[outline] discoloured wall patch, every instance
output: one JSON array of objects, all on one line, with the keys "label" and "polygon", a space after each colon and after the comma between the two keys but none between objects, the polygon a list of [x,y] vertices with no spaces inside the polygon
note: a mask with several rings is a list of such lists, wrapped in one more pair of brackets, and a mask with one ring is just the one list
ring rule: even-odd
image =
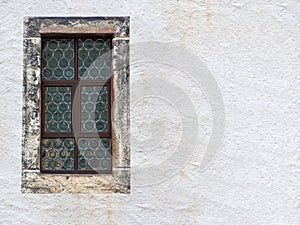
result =
[{"label": "discoloured wall patch", "polygon": [[166,8],[166,13],[161,16],[166,17],[167,24],[168,24],[166,28],[171,38],[172,37],[178,39],[180,46],[188,45],[189,39],[198,37],[199,33],[204,27],[209,28],[212,24],[211,17],[212,19],[211,4],[209,0],[185,0],[183,1],[172,1],[168,3]]},{"label": "discoloured wall patch", "polygon": [[[93,27],[94,29],[93,33],[104,28],[107,29],[115,30],[114,37],[129,37],[129,17],[26,17],[24,20],[25,29],[24,30],[24,37],[40,37],[41,33],[54,28],[64,27],[65,29],[69,28],[78,29],[83,29],[84,33],[86,29],[92,30]],[[89,27],[87,28],[81,28],[83,27]]]},{"label": "discoloured wall patch", "polygon": [[113,224],[112,215],[113,211],[112,210],[112,196],[110,195],[108,195],[106,199],[107,206],[106,208],[106,212],[107,218],[106,225],[111,225]]},{"label": "discoloured wall patch", "polygon": [[207,20],[206,18],[207,23],[207,27],[211,27],[212,25],[212,20],[211,22],[212,18],[212,14],[211,5],[211,0],[206,0],[205,4],[206,6],[206,14]]}]

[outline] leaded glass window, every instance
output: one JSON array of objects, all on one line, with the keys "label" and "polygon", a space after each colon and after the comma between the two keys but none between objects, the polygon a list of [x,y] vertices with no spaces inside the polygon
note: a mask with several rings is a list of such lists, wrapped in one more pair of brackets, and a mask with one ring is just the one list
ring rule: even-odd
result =
[{"label": "leaded glass window", "polygon": [[78,37],[74,38],[66,37],[61,37],[57,38],[42,38],[42,121],[41,125],[42,133],[40,159],[41,171],[45,173],[111,173],[112,168],[111,131],[111,38],[101,37]]}]

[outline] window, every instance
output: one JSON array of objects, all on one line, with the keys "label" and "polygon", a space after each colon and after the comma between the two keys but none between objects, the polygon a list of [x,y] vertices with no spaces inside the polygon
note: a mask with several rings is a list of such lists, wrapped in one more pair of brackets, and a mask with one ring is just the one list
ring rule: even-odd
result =
[{"label": "window", "polygon": [[129,17],[25,17],[24,22],[24,60],[23,121],[22,160],[22,193],[130,193],[130,168],[129,77]]},{"label": "window", "polygon": [[41,149],[40,147],[41,172],[48,173],[111,173],[111,163],[112,159],[111,154],[111,81],[111,38],[104,37],[48,38],[44,37],[42,41],[42,119],[41,127],[42,131]]}]

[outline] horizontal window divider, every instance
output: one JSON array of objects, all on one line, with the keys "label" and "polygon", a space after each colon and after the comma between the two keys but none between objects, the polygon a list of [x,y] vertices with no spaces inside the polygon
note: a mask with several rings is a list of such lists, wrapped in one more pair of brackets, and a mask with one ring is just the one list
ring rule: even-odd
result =
[{"label": "horizontal window divider", "polygon": [[60,132],[60,133],[55,132],[51,133],[53,132],[49,133],[50,132],[46,133],[46,132],[42,134],[42,138],[74,138],[74,133],[64,133]]},{"label": "horizontal window divider", "polygon": [[101,132],[97,133],[80,133],[77,135],[75,135],[77,139],[78,138],[95,138],[99,137],[102,138],[100,137],[105,138],[111,138],[112,136],[110,132]]},{"label": "horizontal window divider", "polygon": [[77,81],[77,84],[81,86],[109,86],[111,85],[111,81],[110,79],[106,81],[96,80],[83,80]]},{"label": "horizontal window divider", "polygon": [[75,39],[70,36],[62,36],[58,37],[56,34],[56,38],[54,35],[53,37],[51,36],[55,34],[50,34],[46,36],[45,35],[41,35],[41,38],[46,41],[57,40],[73,40]]},{"label": "horizontal window divider", "polygon": [[[106,40],[114,39],[113,34],[109,33],[88,33],[90,34],[74,33],[65,34],[59,33],[45,33],[41,34],[41,36],[42,39],[48,41],[55,39],[56,40],[70,40],[83,39],[87,39],[95,40],[99,39]],[[77,37],[74,37],[75,36]]]},{"label": "horizontal window divider", "polygon": [[109,80],[105,81],[97,80],[61,80],[46,80],[45,82],[44,80],[42,86],[46,87],[49,86],[64,86],[64,87],[73,85],[74,84],[81,86],[109,86],[111,85],[111,81]]},{"label": "horizontal window divider", "polygon": [[43,87],[52,86],[58,86],[69,87],[67,86],[71,87],[73,83],[74,84],[76,83],[72,80],[65,80],[67,81],[61,80],[54,80],[52,81],[43,81],[42,85]]},{"label": "horizontal window divider", "polygon": [[103,133],[104,132],[100,133],[81,133],[77,135],[76,134],[64,133],[44,133],[42,134],[42,138],[75,138],[95,138],[100,137],[107,138],[111,138],[111,133],[107,132]]}]

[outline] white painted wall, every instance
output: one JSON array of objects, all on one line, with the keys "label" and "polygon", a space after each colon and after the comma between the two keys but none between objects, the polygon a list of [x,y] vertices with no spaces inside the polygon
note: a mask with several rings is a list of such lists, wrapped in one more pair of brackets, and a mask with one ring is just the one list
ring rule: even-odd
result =
[{"label": "white painted wall", "polygon": [[[250,0],[236,1],[228,0],[136,1],[114,0],[110,1],[98,0],[29,0],[1,0],[0,10],[0,66],[1,70],[0,99],[1,156],[0,165],[0,224],[8,225],[29,224],[216,224],[300,224],[300,190],[299,114],[300,105],[299,100],[300,4],[299,0]],[[133,170],[131,195],[81,195],[61,194],[55,195],[21,194],[22,76],[22,16],[106,16],[131,15],[131,50],[132,62],[131,73],[132,99],[131,103],[132,149],[132,164]],[[199,86],[194,80],[199,74],[188,74],[160,61],[144,62],[142,52],[134,46],[141,41],[157,41],[174,44],[196,55],[208,68],[215,79],[222,94],[225,107],[225,130],[222,145],[207,169],[200,170],[212,132],[213,110],[205,92],[206,87]],[[143,95],[152,87],[140,88],[140,82],[150,75],[174,85],[189,97],[182,102],[190,101],[198,117],[198,145],[178,149],[183,126],[179,108],[165,99],[163,94],[155,92],[151,97]],[[173,163],[170,159],[171,152],[186,151],[191,147],[195,147],[192,155],[185,158],[186,164],[170,178],[168,170],[158,175],[151,170],[140,173],[142,166],[157,164],[163,168]],[[162,137],[150,133],[153,127]],[[148,179],[161,182],[146,185]],[[151,123],[155,117],[160,123]]]}]

